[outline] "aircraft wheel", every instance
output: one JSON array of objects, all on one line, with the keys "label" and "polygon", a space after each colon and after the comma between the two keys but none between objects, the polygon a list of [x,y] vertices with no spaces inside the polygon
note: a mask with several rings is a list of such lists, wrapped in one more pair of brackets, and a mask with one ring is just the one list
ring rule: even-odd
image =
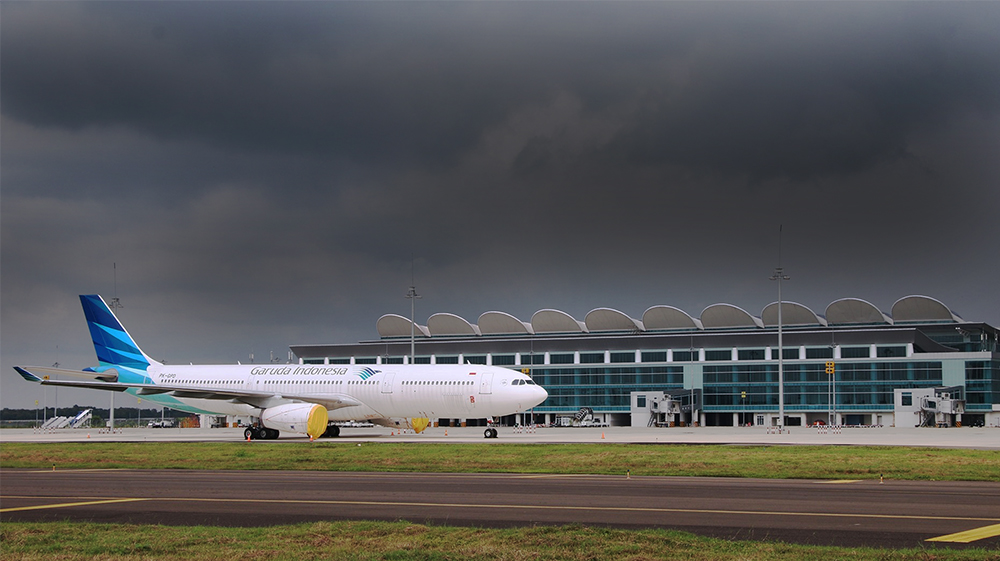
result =
[{"label": "aircraft wheel", "polygon": [[265,428],[266,427],[262,427],[258,429],[258,438],[263,439],[261,440],[266,440],[271,438],[269,429]]},{"label": "aircraft wheel", "polygon": [[329,427],[327,431],[328,435],[328,437],[333,438],[339,437],[340,433],[340,427],[335,425]]},{"label": "aircraft wheel", "polygon": [[488,428],[484,430],[484,438],[488,438],[486,439],[492,438],[492,429]]},{"label": "aircraft wheel", "polygon": [[251,440],[255,438],[254,430],[251,428],[247,428],[244,433],[244,438],[247,440]]},{"label": "aircraft wheel", "polygon": [[268,439],[274,440],[278,439],[280,433],[281,432],[275,429],[268,429]]}]

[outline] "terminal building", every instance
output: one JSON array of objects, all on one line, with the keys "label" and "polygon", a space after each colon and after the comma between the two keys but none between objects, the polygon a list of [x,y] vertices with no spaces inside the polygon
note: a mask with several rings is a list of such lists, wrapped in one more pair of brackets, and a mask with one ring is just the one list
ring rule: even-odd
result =
[{"label": "terminal building", "polygon": [[[475,323],[450,313],[434,313],[423,326],[396,314],[383,315],[376,323],[379,338],[354,344],[295,345],[290,348],[302,364],[409,364],[412,332],[416,364],[493,364],[526,372],[550,394],[548,399],[533,410],[502,420],[506,423],[557,423],[586,411],[589,420],[614,426],[655,424],[708,426],[775,425],[779,424],[779,361],[783,375],[785,427],[810,424],[912,426],[924,424],[1000,426],[1000,344],[997,327],[964,320],[938,300],[925,296],[907,296],[895,302],[888,314],[862,299],[846,298],[830,303],[822,315],[797,302],[783,302],[781,310],[782,345],[779,353],[778,303],[769,304],[756,316],[732,304],[713,304],[695,317],[673,306],[651,306],[638,319],[610,308],[594,308],[582,321],[554,308],[537,311],[527,322],[501,311],[484,312]],[[920,410],[938,402],[949,404],[949,411]]]}]

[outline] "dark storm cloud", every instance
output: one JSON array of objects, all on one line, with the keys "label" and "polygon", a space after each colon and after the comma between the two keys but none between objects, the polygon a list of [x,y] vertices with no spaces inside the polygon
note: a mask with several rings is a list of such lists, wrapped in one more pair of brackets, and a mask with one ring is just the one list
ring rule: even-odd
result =
[{"label": "dark storm cloud", "polygon": [[456,49],[454,33],[434,15],[448,15],[443,6],[416,6],[404,9],[414,20],[394,15],[388,7],[373,7],[358,14],[358,7],[315,3],[238,5],[210,3],[179,9],[176,5],[81,6],[72,13],[75,26],[53,47],[32,28],[52,26],[46,9],[32,9],[26,25],[10,25],[12,37],[4,53],[4,66],[14,78],[5,87],[7,114],[42,125],[75,127],[121,125],[166,138],[198,138],[240,149],[309,152],[339,158],[436,159],[450,154],[469,142],[507,92],[502,77],[469,79],[477,73],[476,53]]},{"label": "dark storm cloud", "polygon": [[134,327],[159,346],[154,355],[183,360],[236,360],[253,348],[282,351],[290,343],[351,341],[374,336],[374,320],[384,312],[405,313],[412,258],[422,294],[417,320],[439,310],[458,313],[473,321],[486,309],[502,309],[527,320],[540,307],[560,307],[581,318],[592,308],[611,305],[635,316],[654,303],[676,305],[695,315],[709,304],[728,300],[755,313],[775,297],[766,279],[776,258],[777,224],[785,224],[784,258],[794,277],[787,293],[820,312],[836,297],[866,297],[887,311],[896,298],[916,292],[938,297],[973,319],[1000,322],[1000,301],[983,278],[995,278],[1000,138],[1000,3],[497,3],[141,2],[2,3],[0,59],[4,369],[81,335],[75,294],[110,290],[115,262]]},{"label": "dark storm cloud", "polygon": [[[14,6],[5,29],[5,114],[40,125],[76,127],[120,125],[167,138],[194,138],[246,150],[304,152],[372,163],[451,163],[516,108],[569,91],[583,103],[583,111],[617,117],[622,128],[601,147],[637,163],[666,163],[766,178],[856,171],[905,154],[905,136],[920,127],[936,125],[956,111],[994,109],[1000,96],[1000,71],[991,62],[997,42],[963,15],[968,6],[867,6],[822,4],[778,9],[773,5],[720,5],[697,9],[688,5],[613,6],[490,5],[480,6],[430,4],[365,6],[311,3],[201,4],[180,6],[170,4],[86,4],[74,8]],[[530,168],[546,161],[543,138],[526,147],[519,164]],[[39,29],[63,31],[54,43]]]}]

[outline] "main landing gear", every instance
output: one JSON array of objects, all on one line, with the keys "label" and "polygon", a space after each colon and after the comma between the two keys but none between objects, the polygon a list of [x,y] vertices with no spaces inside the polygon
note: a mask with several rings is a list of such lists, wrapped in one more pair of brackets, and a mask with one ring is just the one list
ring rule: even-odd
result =
[{"label": "main landing gear", "polygon": [[496,428],[494,428],[497,422],[497,419],[493,417],[489,417],[487,420],[487,427],[484,432],[484,437],[487,439],[494,439],[498,437],[498,432]]},{"label": "main landing gear", "polygon": [[253,426],[247,428],[244,433],[244,437],[248,440],[270,440],[277,439],[279,435],[279,431],[275,429],[271,429],[263,426]]},{"label": "main landing gear", "polygon": [[330,424],[327,428],[325,432],[319,438],[335,438],[339,436],[340,432],[340,427],[336,425]]}]

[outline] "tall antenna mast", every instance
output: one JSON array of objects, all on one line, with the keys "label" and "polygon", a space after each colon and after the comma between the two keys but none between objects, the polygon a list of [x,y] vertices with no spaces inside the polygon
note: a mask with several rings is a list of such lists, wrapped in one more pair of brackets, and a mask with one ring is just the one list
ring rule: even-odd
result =
[{"label": "tall antenna mast", "polygon": [[783,269],[781,266],[781,247],[782,225],[779,226],[778,264],[769,280],[777,281],[778,291],[778,384],[779,414],[778,425],[779,429],[783,429],[784,423],[784,399],[783,376],[783,351],[782,328],[782,311],[783,305],[781,293],[781,284],[782,280],[791,280],[788,276],[783,274]]},{"label": "tall antenna mast", "polygon": [[415,364],[415,324],[414,320],[415,306],[415,300],[421,298],[416,292],[414,278],[414,268],[413,259],[411,255],[411,285],[405,297],[411,300],[411,353],[410,364]]},{"label": "tall antenna mast", "polygon": [[114,293],[111,302],[110,306],[113,312],[117,315],[117,311],[123,307],[117,295],[117,271],[116,262],[113,263],[114,273]]},{"label": "tall antenna mast", "polygon": [[[117,295],[117,271],[116,262],[113,262],[114,276],[114,292],[111,300],[110,307],[113,313],[117,316],[119,310],[123,307]],[[112,390],[110,398],[110,428],[113,434],[115,418],[114,416],[115,402],[115,393]]]}]

